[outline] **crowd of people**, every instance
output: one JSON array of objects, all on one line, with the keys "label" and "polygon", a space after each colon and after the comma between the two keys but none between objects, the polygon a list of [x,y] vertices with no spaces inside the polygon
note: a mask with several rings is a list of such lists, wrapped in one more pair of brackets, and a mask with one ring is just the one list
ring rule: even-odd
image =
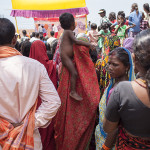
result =
[{"label": "crowd of people", "polygon": [[0,149],[7,150],[11,149],[20,150],[80,150],[109,150],[113,149],[120,150],[141,150],[150,149],[150,121],[147,119],[150,114],[150,33],[149,24],[150,26],[150,8],[148,2],[143,5],[144,12],[140,12],[136,3],[131,6],[130,16],[126,17],[124,11],[119,11],[116,17],[115,12],[111,12],[107,18],[105,9],[100,9],[98,13],[100,16],[100,24],[88,22],[87,30],[87,34],[81,32],[77,35],[73,32],[76,27],[74,16],[69,13],[64,13],[60,15],[59,20],[60,24],[64,31],[58,40],[58,30],[50,31],[50,37],[46,36],[46,33],[41,25],[39,25],[39,32],[33,32],[29,37],[26,30],[22,30],[22,37],[15,33],[15,28],[12,22],[5,18],[0,18],[0,85],[1,89],[0,94]]}]

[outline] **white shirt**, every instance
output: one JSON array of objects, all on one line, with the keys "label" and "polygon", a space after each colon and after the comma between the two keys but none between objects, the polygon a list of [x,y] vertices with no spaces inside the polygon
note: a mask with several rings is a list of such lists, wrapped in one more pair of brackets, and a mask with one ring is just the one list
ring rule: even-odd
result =
[{"label": "white shirt", "polygon": [[57,38],[51,37],[47,40],[48,45],[49,43],[50,45],[51,47],[52,42]]},{"label": "white shirt", "polygon": [[58,32],[58,30],[56,26],[53,26],[52,29],[54,32]]},{"label": "white shirt", "polygon": [[0,59],[0,92],[0,117],[4,118],[11,123],[20,123],[35,103],[36,100],[39,94],[40,98],[41,96],[42,103],[35,113],[35,121],[34,144],[34,149],[37,150],[42,150],[42,146],[40,136],[37,128],[44,126],[49,123],[49,122],[55,115],[61,103],[58,94],[49,78],[46,70],[44,66],[39,62],[30,58],[29,58],[22,56],[16,55],[18,56],[9,57]]},{"label": "white shirt", "polygon": [[43,32],[43,30],[41,26],[38,27],[38,32]]},{"label": "white shirt", "polygon": [[30,40],[31,44],[32,43],[37,40],[41,40],[35,37],[32,37]]}]

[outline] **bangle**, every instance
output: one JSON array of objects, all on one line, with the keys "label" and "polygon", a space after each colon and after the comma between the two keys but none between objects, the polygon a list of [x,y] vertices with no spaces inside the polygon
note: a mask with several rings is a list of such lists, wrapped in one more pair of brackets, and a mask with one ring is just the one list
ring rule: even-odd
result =
[{"label": "bangle", "polygon": [[104,150],[110,150],[112,148],[107,147],[104,143],[102,147]]}]

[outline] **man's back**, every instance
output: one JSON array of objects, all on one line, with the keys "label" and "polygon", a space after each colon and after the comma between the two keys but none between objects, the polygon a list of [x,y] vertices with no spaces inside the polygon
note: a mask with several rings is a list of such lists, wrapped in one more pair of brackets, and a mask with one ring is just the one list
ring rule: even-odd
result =
[{"label": "man's back", "polygon": [[[40,136],[37,128],[43,127],[43,128],[48,126],[55,115],[61,103],[57,92],[54,86],[50,80],[45,67],[39,62],[29,58],[23,56],[14,48],[16,44],[17,40],[15,33],[15,27],[11,21],[5,18],[0,18],[0,27],[1,25],[0,32],[0,127],[2,138],[0,138],[0,150],[2,149],[23,149],[20,147],[26,147],[26,149],[42,150],[42,145]],[[38,101],[38,95],[41,99],[38,109],[36,111],[36,105]],[[26,32],[24,29],[23,33],[25,36]]]},{"label": "man's back", "polygon": [[[56,91],[54,87],[47,74],[47,72],[45,68],[42,64],[37,61],[23,56],[18,55],[13,57],[1,58],[0,61],[0,89],[1,87],[0,94],[0,117],[4,118],[5,119],[14,125],[22,122],[22,121],[26,115],[35,103],[36,100],[39,94],[43,102],[35,114],[35,128],[37,128],[43,126],[48,123],[48,120],[55,116],[59,104],[60,107],[60,100]],[[37,130],[35,130],[34,135],[34,139],[35,149],[41,150],[41,143],[39,134]]]},{"label": "man's back", "polygon": [[51,37],[47,40],[48,45],[49,43],[50,45],[51,47],[52,42],[57,38]]},{"label": "man's back", "polygon": [[26,114],[34,104],[38,95],[39,87],[39,82],[41,75],[39,70],[43,69],[42,68],[42,65],[36,61],[27,58],[23,56],[12,56],[14,57],[9,57],[1,59],[0,60],[0,75],[1,73],[0,80],[0,84],[1,88],[0,93],[0,103],[1,101],[0,110],[0,116],[10,120],[9,121],[12,123],[16,123],[21,122],[24,117]]}]

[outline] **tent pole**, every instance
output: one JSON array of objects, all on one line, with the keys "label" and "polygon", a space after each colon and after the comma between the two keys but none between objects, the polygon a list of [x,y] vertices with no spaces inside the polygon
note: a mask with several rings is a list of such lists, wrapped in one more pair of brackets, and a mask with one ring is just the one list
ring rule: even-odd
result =
[{"label": "tent pole", "polygon": [[87,33],[87,14],[86,16],[86,35]]},{"label": "tent pole", "polygon": [[19,35],[18,25],[17,24],[17,20],[15,16],[16,28],[17,28],[17,32]]}]

